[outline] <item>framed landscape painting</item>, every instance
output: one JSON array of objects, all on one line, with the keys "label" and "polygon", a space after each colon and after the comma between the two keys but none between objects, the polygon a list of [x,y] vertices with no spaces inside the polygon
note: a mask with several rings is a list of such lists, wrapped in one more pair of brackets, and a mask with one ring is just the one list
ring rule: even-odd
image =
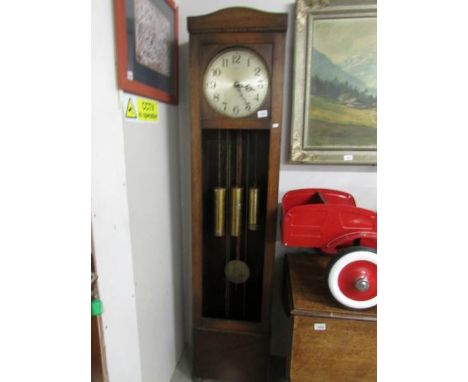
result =
[{"label": "framed landscape painting", "polygon": [[291,144],[291,163],[341,164],[360,164],[375,165],[377,154],[377,13],[375,1],[332,0],[328,1],[296,0],[296,27]]}]

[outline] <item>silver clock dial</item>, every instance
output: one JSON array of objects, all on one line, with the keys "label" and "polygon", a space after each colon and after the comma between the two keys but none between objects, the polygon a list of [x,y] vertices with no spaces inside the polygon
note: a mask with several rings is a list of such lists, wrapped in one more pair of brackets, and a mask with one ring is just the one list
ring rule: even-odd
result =
[{"label": "silver clock dial", "polygon": [[241,48],[225,50],[213,58],[209,64],[204,75],[203,86],[204,95],[210,106],[218,112],[226,116],[234,118],[241,118],[252,114],[260,108],[264,101],[269,91],[269,77],[267,68],[262,58],[252,50]]}]

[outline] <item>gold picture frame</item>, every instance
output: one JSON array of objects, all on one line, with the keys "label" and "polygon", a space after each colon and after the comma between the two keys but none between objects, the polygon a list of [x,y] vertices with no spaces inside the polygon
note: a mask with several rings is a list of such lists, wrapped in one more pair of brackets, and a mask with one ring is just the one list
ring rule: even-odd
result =
[{"label": "gold picture frame", "polygon": [[296,11],[293,94],[290,163],[328,164],[377,165],[377,76],[376,72],[377,54],[376,26],[377,22],[377,6],[375,0],[296,0]]}]

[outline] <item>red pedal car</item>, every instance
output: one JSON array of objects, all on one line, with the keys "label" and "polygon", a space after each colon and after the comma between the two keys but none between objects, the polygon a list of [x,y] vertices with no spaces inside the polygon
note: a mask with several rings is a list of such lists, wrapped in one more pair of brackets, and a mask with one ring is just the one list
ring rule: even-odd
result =
[{"label": "red pedal car", "polygon": [[333,257],[327,269],[326,280],[332,296],[340,304],[351,309],[367,309],[377,305],[377,216],[376,212],[357,207],[353,196],[345,192],[328,189],[314,189],[291,190],[282,197],[282,241],[285,246],[315,248]]}]

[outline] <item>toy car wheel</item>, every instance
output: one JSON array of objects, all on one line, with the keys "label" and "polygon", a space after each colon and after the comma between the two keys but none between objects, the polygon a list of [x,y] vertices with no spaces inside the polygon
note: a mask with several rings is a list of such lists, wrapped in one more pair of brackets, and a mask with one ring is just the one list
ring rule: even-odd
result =
[{"label": "toy car wheel", "polygon": [[355,247],[348,250],[330,263],[327,276],[327,283],[332,296],[339,304],[352,309],[367,309],[377,305],[377,254],[373,249],[367,248]]}]

